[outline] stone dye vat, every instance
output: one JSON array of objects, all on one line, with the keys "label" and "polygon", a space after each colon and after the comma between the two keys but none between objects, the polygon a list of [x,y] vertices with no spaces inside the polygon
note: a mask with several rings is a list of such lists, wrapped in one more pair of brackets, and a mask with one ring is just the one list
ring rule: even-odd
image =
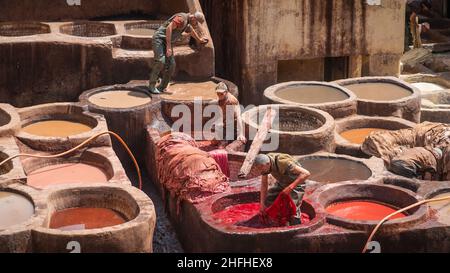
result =
[{"label": "stone dye vat", "polygon": [[445,89],[447,90],[438,91],[424,95],[422,97],[421,122],[427,121],[445,123],[450,123],[450,89]]},{"label": "stone dye vat", "polygon": [[39,189],[51,188],[60,185],[67,185],[71,184],[84,185],[113,183],[114,184],[131,185],[130,181],[127,177],[121,163],[113,151],[110,147],[101,147],[97,148],[91,148],[82,152],[77,153],[68,158],[54,158],[50,159],[34,158],[25,158],[21,160],[27,175],[27,185]]},{"label": "stone dye vat", "polygon": [[48,210],[43,226],[35,227],[33,234],[33,252],[67,252],[67,243],[71,241],[80,242],[82,253],[97,252],[152,252],[152,240],[156,217],[153,204],[147,195],[135,188],[116,185],[112,186],[93,185],[80,187],[58,187],[47,194]]},{"label": "stone dye vat", "polygon": [[322,110],[327,112],[335,118],[340,118],[352,115],[356,113],[356,96],[344,88],[332,83],[316,82],[288,82],[271,86],[264,91],[264,95],[271,103],[291,104],[307,106]]},{"label": "stone dye vat", "polygon": [[[9,180],[16,179],[21,179],[25,177],[23,169],[20,158],[16,158],[12,160],[5,163],[4,165],[0,166],[0,187],[5,185]],[[15,138],[0,137],[0,162],[10,157],[19,153],[19,149],[14,139]]]},{"label": "stone dye vat", "polygon": [[32,202],[26,197],[20,194],[12,192],[6,191],[0,191],[0,230],[9,228],[15,225],[21,224],[26,221],[33,216],[34,212],[34,206]]},{"label": "stone dye vat", "polygon": [[45,204],[42,200],[40,193],[30,188],[13,181],[9,181],[8,186],[0,189],[0,253],[17,253],[32,252],[31,227],[34,226],[42,224],[43,211],[45,208]]},{"label": "stone dye vat", "polygon": [[335,136],[336,142],[336,152],[339,154],[345,154],[360,157],[365,157],[364,153],[361,150],[361,145],[365,139],[372,131],[387,130],[396,130],[414,127],[415,123],[403,119],[392,117],[371,117],[355,115],[357,116],[350,117],[336,121],[336,132]]},{"label": "stone dye vat", "polygon": [[399,100],[409,96],[413,93],[412,92],[400,86],[394,84],[382,82],[378,83],[368,82],[370,83],[364,83],[352,84],[345,86],[350,90],[355,93],[358,98],[365,100],[382,101],[386,101]]},{"label": "stone dye vat", "polygon": [[371,170],[362,164],[357,162],[344,159],[328,158],[309,158],[305,159],[299,160],[299,163],[312,174],[309,179],[321,183],[332,183],[353,180],[365,180],[372,176]]},{"label": "stone dye vat", "polygon": [[[124,31],[124,35],[120,37],[120,40],[117,39],[117,43],[121,43],[119,47],[123,49],[138,50],[152,50],[152,44],[153,36],[157,29],[166,21],[154,20],[150,20],[148,21],[138,21],[130,22],[126,21],[123,25]],[[183,33],[180,39],[173,42],[175,46],[188,46],[190,38],[191,38],[189,34]],[[122,27],[121,25],[118,27]],[[112,39],[115,40],[115,38]]]},{"label": "stone dye vat", "polygon": [[92,95],[87,99],[93,104],[101,107],[112,108],[116,108],[123,109],[135,107],[140,106],[147,104],[151,102],[151,98],[146,94],[142,92],[133,91],[129,90],[115,90],[111,91],[105,91]]},{"label": "stone dye vat", "polygon": [[105,172],[99,168],[89,164],[81,163],[63,163],[55,165],[49,166],[38,169],[28,175],[27,184],[34,187],[40,188],[44,188],[49,186],[49,184],[65,184],[76,183],[74,184],[83,183],[89,183],[93,182],[98,183],[104,183],[108,181],[108,178]]},{"label": "stone dye vat", "polygon": [[311,175],[308,180],[317,186],[324,184],[328,184],[347,181],[362,181],[370,179],[370,178],[379,174],[384,170],[382,161],[375,159],[371,159],[367,160],[348,156],[323,153],[324,154],[319,153],[317,154],[298,157],[298,162],[311,173]]},{"label": "stone dye vat", "polygon": [[437,74],[413,74],[409,75],[401,75],[399,78],[409,83],[420,91],[422,95],[435,92],[435,91],[439,91],[447,89],[450,89],[450,81],[443,77]]},{"label": "stone dye vat", "polygon": [[[104,116],[110,130],[115,132],[122,137],[138,159],[142,162],[143,156],[141,152],[144,147],[145,139],[145,127],[151,123],[155,106],[148,94],[132,85],[126,85],[118,85],[101,87],[83,92],[80,98],[81,104],[86,105],[90,112],[100,114]],[[132,164],[128,154],[122,146],[117,140],[113,140],[113,146],[120,159],[127,165]]]},{"label": "stone dye vat", "polygon": [[[395,186],[381,185],[366,183],[353,184],[351,183],[340,183],[323,187],[313,194],[318,196],[319,203],[327,210],[327,221],[331,224],[351,229],[369,231],[383,218],[389,214],[397,210],[418,202],[420,199],[414,193]],[[383,225],[383,232],[391,231],[397,228],[408,228],[420,222],[424,222],[428,216],[427,213],[427,207],[424,205],[409,210],[404,213],[399,215]]]},{"label": "stone dye vat", "polygon": [[402,118],[411,121],[416,122],[420,122],[420,95],[419,91],[403,81],[393,77],[363,77],[336,81],[336,83],[348,89],[356,94],[357,98],[357,113],[361,115],[372,116],[390,116]]},{"label": "stone dye vat", "polygon": [[80,134],[85,133],[92,130],[92,127],[81,122],[76,121],[51,119],[53,120],[48,120],[40,121],[27,125],[22,128],[22,131],[29,134],[38,136],[51,137],[66,137]]},{"label": "stone dye vat", "polygon": [[151,21],[131,21],[133,22],[126,21],[122,24],[118,25],[119,29],[123,28],[124,32],[122,36],[112,38],[114,46],[118,48],[129,50],[152,50],[152,45],[153,35],[159,27],[164,21],[149,20]]},{"label": "stone dye vat", "polygon": [[51,216],[50,221],[49,228],[54,229],[65,231],[81,230],[102,228],[114,226],[122,224],[126,222],[126,217],[122,216],[119,212],[111,209],[101,208],[92,208],[88,207],[86,208],[82,207],[80,208],[70,208],[57,211]]},{"label": "stone dye vat", "polygon": [[[278,113],[272,126],[272,128],[269,132],[269,137],[274,141],[278,141],[275,148],[277,152],[281,152],[296,155],[308,154],[320,151],[334,151],[334,119],[327,113],[320,110],[302,106],[286,105],[281,104],[279,105],[270,105]],[[250,133],[252,137],[256,134],[259,122],[261,122],[269,105],[261,105],[253,108],[243,113],[242,116],[246,132],[247,139],[253,139],[249,137]]]},{"label": "stone dye vat", "polygon": [[[303,202],[302,207],[302,212],[309,217],[310,221],[301,225],[280,228],[250,227],[239,225],[235,225],[236,221],[245,220],[255,215],[259,200],[259,196],[258,187],[252,187],[243,188],[234,188],[230,193],[220,194],[215,196],[200,204],[194,205],[190,203],[183,202],[181,206],[181,213],[182,217],[176,216],[176,205],[174,201],[170,200],[170,209],[169,213],[184,249],[188,252],[278,252],[287,251],[292,240],[296,234],[304,234],[312,232],[319,229],[324,223],[323,215],[315,210],[315,205],[308,201]],[[234,219],[224,219],[220,217],[237,208],[241,210]],[[190,228],[188,229],[184,228],[187,224]]]},{"label": "stone dye vat", "polygon": [[0,36],[16,37],[21,36],[29,36],[39,34],[45,34],[50,33],[50,29],[49,25],[41,23],[29,22],[6,22],[4,23],[0,23]]},{"label": "stone dye vat", "polygon": [[116,35],[116,29],[114,24],[107,23],[93,22],[75,22],[60,26],[60,32],[68,35],[82,37],[102,37]]},{"label": "stone dye vat", "polygon": [[[211,105],[217,105],[217,96],[215,90],[216,87],[219,82],[224,82],[228,87],[230,93],[236,97],[238,97],[238,89],[236,85],[228,81],[215,77],[208,80],[199,82],[175,82],[170,85],[168,89],[169,94],[164,94],[160,96],[161,100],[161,108],[164,116],[173,122],[175,122],[181,118],[186,118],[191,120],[191,124],[193,127],[195,118],[202,118],[197,115],[201,115],[206,106]],[[187,109],[191,116],[185,117],[179,113],[179,110]],[[202,119],[203,125],[211,118],[203,117]],[[198,99],[198,103],[195,103],[194,99]],[[175,113],[172,112],[175,107]]]},{"label": "stone dye vat", "polygon": [[[328,213],[335,216],[352,220],[366,220],[379,221],[399,209],[379,202],[363,200],[357,201],[344,201],[332,204],[327,207],[326,210]],[[395,215],[390,219],[401,219],[407,216],[403,213],[399,214]]]},{"label": "stone dye vat", "polygon": [[0,103],[0,137],[10,136],[15,134],[20,128],[20,119],[18,114],[15,108],[8,104],[6,104]]},{"label": "stone dye vat", "polygon": [[439,74],[415,74],[411,75],[402,75],[401,78],[420,90],[422,99],[421,112],[421,122],[428,121],[434,122],[449,123],[450,121],[450,82],[445,75]]},{"label": "stone dye vat", "polygon": [[[58,151],[67,150],[79,144],[88,138],[101,132],[109,130],[102,116],[94,114],[88,112],[82,107],[72,103],[56,103],[54,104],[46,104],[19,109],[19,113],[22,123],[22,130],[16,134],[18,140],[35,150],[48,151]],[[92,146],[111,146],[111,141],[109,135],[103,135],[90,144]]]}]

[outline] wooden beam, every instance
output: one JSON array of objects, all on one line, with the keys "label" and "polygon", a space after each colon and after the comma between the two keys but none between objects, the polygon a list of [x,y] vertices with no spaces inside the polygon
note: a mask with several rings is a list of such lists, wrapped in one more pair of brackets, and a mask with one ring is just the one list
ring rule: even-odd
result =
[{"label": "wooden beam", "polygon": [[258,131],[247,154],[242,166],[238,175],[239,178],[242,179],[246,178],[250,171],[254,163],[256,157],[259,153],[262,145],[265,140],[268,133],[271,128],[273,122],[276,115],[276,111],[268,107],[262,122],[260,126],[258,127]]}]

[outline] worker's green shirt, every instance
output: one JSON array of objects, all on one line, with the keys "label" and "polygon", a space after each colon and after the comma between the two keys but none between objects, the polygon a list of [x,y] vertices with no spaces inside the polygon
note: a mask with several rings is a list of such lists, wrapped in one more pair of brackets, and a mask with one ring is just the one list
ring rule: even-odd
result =
[{"label": "worker's green shirt", "polygon": [[[295,166],[301,166],[296,159],[291,156],[287,154],[279,153],[270,153],[266,155],[270,158],[271,164],[271,168],[270,173],[277,181],[277,183],[269,188],[265,202],[265,206],[270,206],[275,200],[282,191],[296,180],[299,176],[293,170]],[[304,190],[301,184],[296,186],[291,192],[290,196],[296,205],[300,206],[304,194]],[[297,213],[301,212],[298,208]]]},{"label": "worker's green shirt", "polygon": [[187,13],[177,13],[162,24],[154,34],[152,39],[159,39],[163,41],[165,44],[166,40],[166,34],[167,28],[171,22],[175,22],[173,23],[178,27],[172,29],[172,34],[171,39],[172,43],[178,40],[182,37],[182,33],[185,32],[189,32],[193,29],[189,23],[189,14]]},{"label": "worker's green shirt", "polygon": [[270,153],[266,155],[270,158],[271,164],[271,169],[270,174],[279,182],[280,186],[284,188],[288,186],[298,178],[298,174],[294,173],[293,170],[295,166],[301,166],[297,161],[297,160],[290,155],[281,153]]}]

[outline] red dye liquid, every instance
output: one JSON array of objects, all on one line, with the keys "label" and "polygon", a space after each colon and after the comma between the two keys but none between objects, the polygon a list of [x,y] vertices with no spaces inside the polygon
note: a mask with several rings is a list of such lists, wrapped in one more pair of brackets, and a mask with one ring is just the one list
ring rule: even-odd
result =
[{"label": "red dye liquid", "polygon": [[[385,205],[374,202],[364,201],[351,201],[347,202],[344,202],[333,204],[327,207],[326,210],[329,213],[336,216],[353,220],[381,220],[388,215],[396,211],[396,209],[390,207]],[[406,217],[406,214],[401,213],[389,218],[392,219],[397,219]]]},{"label": "red dye liquid", "polygon": [[50,222],[50,228],[64,230],[68,231],[73,230],[79,230],[101,228],[117,225],[127,222],[119,213],[115,211],[110,209],[100,208],[70,208],[55,212],[52,216]]},{"label": "red dye liquid", "polygon": [[[232,225],[250,220],[259,214],[260,207],[260,203],[256,202],[254,203],[239,204],[228,207],[222,211],[215,213],[213,216],[215,219],[226,225]],[[310,220],[309,214],[302,213],[301,218],[302,224],[307,224]],[[261,222],[257,223],[253,223],[249,224],[253,227],[259,228],[263,228],[264,224]]]},{"label": "red dye liquid", "polygon": [[249,203],[245,204],[239,204],[228,207],[224,210],[214,214],[214,218],[220,220],[222,223],[231,225],[239,222],[248,220],[259,213],[260,205],[259,203]]}]

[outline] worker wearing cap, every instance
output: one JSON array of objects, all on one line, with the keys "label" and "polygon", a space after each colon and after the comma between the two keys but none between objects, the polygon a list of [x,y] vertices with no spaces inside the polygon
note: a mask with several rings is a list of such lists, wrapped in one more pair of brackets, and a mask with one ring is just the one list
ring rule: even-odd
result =
[{"label": "worker wearing cap", "polygon": [[236,128],[237,131],[236,138],[244,143],[247,141],[244,135],[243,125],[241,117],[241,111],[239,102],[236,97],[232,95],[229,91],[228,87],[225,83],[221,82],[216,86],[216,93],[218,97],[218,104],[220,108],[222,116],[222,125],[224,129],[224,133],[228,132],[225,130],[231,126],[226,125],[233,121],[234,125],[232,128]]},{"label": "worker wearing cap", "polygon": [[[154,94],[158,94],[164,91],[167,87],[175,71],[175,60],[173,50],[173,42],[180,39],[184,32],[188,33],[197,41],[202,44],[208,43],[208,40],[204,38],[200,38],[196,31],[194,29],[199,23],[203,23],[205,21],[204,16],[201,12],[195,12],[194,14],[184,13],[177,13],[160,26],[153,36],[152,47],[153,45],[154,58],[154,62],[150,76],[149,85],[149,91]],[[161,71],[163,72],[162,78],[159,86],[156,89],[156,85]]]},{"label": "worker wearing cap", "polygon": [[[304,193],[304,183],[310,177],[310,172],[302,167],[295,158],[287,154],[279,153],[269,153],[268,155],[260,154],[255,158],[254,169],[262,175],[260,197],[261,206],[260,207],[261,212],[264,212],[266,208],[273,204],[281,192],[291,197],[297,208],[297,212],[295,217],[289,222],[292,225],[301,223],[301,213],[300,208]],[[277,180],[275,184],[269,188],[268,177],[269,174]]]},{"label": "worker wearing cap", "polygon": [[418,24],[418,15],[426,13],[431,11],[432,5],[432,0],[407,0],[406,6],[405,35],[405,51],[409,50],[409,45],[412,44],[414,48],[418,48],[422,47],[422,44],[420,34],[426,32],[431,29],[429,23]]}]

